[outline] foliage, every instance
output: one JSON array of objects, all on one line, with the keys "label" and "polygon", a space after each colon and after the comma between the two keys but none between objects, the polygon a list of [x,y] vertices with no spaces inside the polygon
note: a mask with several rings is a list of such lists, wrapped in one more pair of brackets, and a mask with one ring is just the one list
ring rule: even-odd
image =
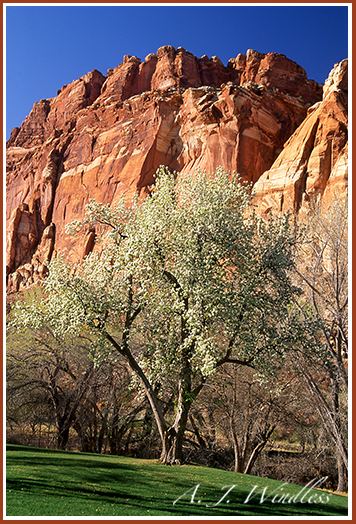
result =
[{"label": "foliage", "polygon": [[[69,265],[62,256],[54,259],[49,266],[49,276],[43,284],[46,296],[40,304],[15,306],[16,325],[22,327],[49,325],[56,337],[84,330],[92,341],[92,355],[97,366],[111,355],[124,357],[137,377],[150,401],[165,447],[169,445],[167,424],[162,413],[162,404],[176,394],[176,416],[169,431],[177,447],[169,461],[180,459],[182,438],[191,405],[205,383],[218,367],[229,362],[256,368],[262,373],[276,373],[281,367],[288,350],[303,343],[305,318],[289,306],[301,293],[292,283],[289,275],[292,269],[295,238],[287,216],[265,221],[255,215],[251,208],[251,192],[235,175],[219,169],[214,175],[199,171],[193,175],[176,175],[161,167],[152,192],[142,203],[136,198],[129,207],[123,197],[115,208],[92,201],[87,205],[85,222],[96,228],[98,248],[80,263]],[[67,228],[73,234],[82,226],[77,221]],[[157,391],[161,392],[161,401],[157,397]]]}]

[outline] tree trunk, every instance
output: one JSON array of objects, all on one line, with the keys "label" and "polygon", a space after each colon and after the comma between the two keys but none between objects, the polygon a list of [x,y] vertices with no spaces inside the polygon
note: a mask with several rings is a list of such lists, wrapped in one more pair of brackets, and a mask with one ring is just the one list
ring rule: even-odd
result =
[{"label": "tree trunk", "polygon": [[260,442],[253,450],[250,456],[247,464],[243,472],[245,474],[251,474],[251,471],[258,457],[265,446],[267,442],[267,439],[266,441]]},{"label": "tree trunk", "polygon": [[233,439],[234,459],[234,472],[242,472],[241,469],[241,463],[239,450],[238,441],[235,435],[233,435]]},{"label": "tree trunk", "polygon": [[188,417],[190,407],[190,403],[183,403],[178,411],[174,424],[166,431],[164,447],[163,447],[160,459],[164,464],[181,464],[183,460],[183,443]]},{"label": "tree trunk", "polygon": [[167,430],[165,421],[161,406],[154,390],[146,376],[141,368],[133,356],[126,342],[122,347],[109,333],[106,333],[106,337],[125,359],[128,363],[132,371],[137,375],[141,382],[145,391],[145,393],[151,406],[162,444],[162,455],[166,455],[166,449],[168,441],[166,431]]},{"label": "tree trunk", "polygon": [[337,455],[337,460],[338,478],[338,482],[337,491],[340,492],[345,492],[346,490],[346,478],[345,480],[346,472],[343,460],[339,453]]},{"label": "tree trunk", "polygon": [[189,365],[183,369],[179,385],[178,396],[178,405],[175,420],[172,426],[166,431],[165,436],[164,448],[161,455],[161,461],[166,464],[181,464],[183,460],[183,441],[188,419],[189,412],[192,402],[191,382]]},{"label": "tree trunk", "polygon": [[[165,437],[164,444],[160,460],[166,464],[181,464],[183,460],[183,442],[190,409],[193,401],[203,386],[203,380],[192,392],[192,375],[191,366],[189,358],[191,353],[190,348],[183,351],[181,359],[181,368],[178,389],[177,411],[174,423],[165,433]],[[182,318],[182,340],[184,340],[185,322]]]},{"label": "tree trunk", "polygon": [[304,370],[304,376],[306,377],[309,388],[312,394],[315,395],[319,402],[316,407],[321,417],[321,419],[325,421],[325,428],[334,442],[338,454],[339,454],[343,461],[346,471],[348,470],[348,455],[346,445],[344,441],[342,433],[339,428],[337,423],[335,421],[335,417],[325,399],[311,375]]},{"label": "tree trunk", "polygon": [[276,425],[272,425],[265,429],[263,433],[263,437],[262,441],[257,444],[254,448],[251,454],[247,465],[244,471],[245,474],[250,474],[253,467],[258,457],[264,448],[276,427]]},{"label": "tree trunk", "polygon": [[107,430],[107,424],[106,420],[103,420],[102,423],[99,433],[97,437],[96,444],[96,453],[101,454],[103,446],[104,440],[105,435]]},{"label": "tree trunk", "polygon": [[76,431],[80,442],[80,451],[84,452],[85,450],[85,431],[81,423],[76,419],[73,425],[74,430]]},{"label": "tree trunk", "polygon": [[68,442],[69,436],[69,427],[68,425],[64,427],[63,427],[58,431],[57,440],[57,448],[60,450],[65,450]]},{"label": "tree trunk", "polygon": [[233,417],[233,413],[230,416],[230,429],[233,442],[234,456],[234,472],[242,472],[241,456],[239,443],[237,434],[235,429]]}]

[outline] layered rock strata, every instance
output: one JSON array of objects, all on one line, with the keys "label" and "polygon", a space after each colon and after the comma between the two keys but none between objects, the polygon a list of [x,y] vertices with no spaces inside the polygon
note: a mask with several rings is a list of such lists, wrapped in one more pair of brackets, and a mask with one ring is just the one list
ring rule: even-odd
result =
[{"label": "layered rock strata", "polygon": [[76,242],[66,235],[64,229],[67,223],[83,217],[85,204],[91,198],[114,205],[124,192],[128,202],[136,192],[144,195],[152,185],[157,168],[163,164],[176,171],[191,171],[198,167],[212,171],[219,166],[239,172],[244,179],[255,183],[279,156],[287,140],[306,118],[308,108],[322,99],[322,86],[309,79],[302,67],[282,55],[271,53],[265,55],[251,50],[230,60],[225,67],[217,57],[196,57],[184,49],[164,46],[141,62],[137,57],[125,56],[122,64],[107,72],[107,77],[95,70],[59,90],[56,97],[38,102],[21,126],[13,130],[7,144],[7,270],[9,289],[18,290],[35,282],[46,273],[44,262],[59,250],[74,262],[86,255],[94,247],[95,231],[90,231]]},{"label": "layered rock strata", "polygon": [[255,203],[263,214],[270,212],[277,213],[289,210],[296,212],[302,210],[307,213],[309,204],[322,199],[325,206],[333,198],[343,198],[347,195],[348,181],[348,62],[346,58],[334,67],[324,85],[323,99],[309,108],[306,118],[285,144],[283,150],[271,167],[262,175],[254,186],[254,190],[256,194]]}]

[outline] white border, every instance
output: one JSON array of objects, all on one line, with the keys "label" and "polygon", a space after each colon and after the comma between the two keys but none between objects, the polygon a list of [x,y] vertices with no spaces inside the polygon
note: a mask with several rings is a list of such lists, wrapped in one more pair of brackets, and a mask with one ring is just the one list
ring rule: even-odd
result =
[{"label": "white border", "polygon": [[[21,6],[27,7],[32,6],[49,7],[54,6],[73,7],[83,6],[90,7],[121,6],[140,7],[157,6],[208,7],[213,6],[225,7],[234,6],[256,7],[318,6],[341,6],[348,7],[349,75],[348,85],[349,93],[349,118],[352,119],[352,3],[262,3],[211,3],[207,4],[197,3],[97,3],[90,4],[82,3],[3,3],[3,10],[3,134],[3,173],[6,173],[6,55],[6,7]],[[174,520],[238,520],[242,521],[257,520],[276,520],[280,521],[293,520],[333,521],[337,520],[346,521],[352,520],[352,496],[348,497],[349,505],[349,516],[345,517],[308,516],[292,517],[287,515],[283,516],[271,516],[267,517],[257,516],[216,517],[210,516],[203,517],[195,516],[182,517],[166,516],[128,516],[120,517],[116,516],[108,517],[85,516],[81,517],[69,516],[62,517],[56,516],[6,516],[6,417],[5,413],[6,355],[4,350],[3,355],[3,465],[3,521],[33,520],[38,521],[58,520],[62,521],[71,520],[99,521],[108,520],[124,521],[141,520],[169,521]],[[3,180],[3,248],[4,287],[6,279],[6,221],[5,217],[6,207],[6,180],[4,175]],[[352,269],[352,205],[351,198],[349,198],[349,215],[351,219],[349,223],[349,261]],[[349,152],[351,177],[349,175],[349,194],[352,195],[352,125],[349,125]],[[351,424],[352,420],[352,382],[350,379],[349,394],[349,443],[352,442]],[[4,328],[3,341],[3,347],[6,348],[5,328],[6,324],[6,294],[4,288],[3,304],[3,324]],[[352,300],[351,300],[349,317],[351,321],[349,325],[350,340],[352,341]],[[352,466],[349,469],[349,494],[352,495]],[[352,274],[349,270],[349,295],[352,299]],[[352,351],[350,348],[349,354],[350,372],[352,369]],[[352,465],[352,447],[350,444],[350,464]]]}]

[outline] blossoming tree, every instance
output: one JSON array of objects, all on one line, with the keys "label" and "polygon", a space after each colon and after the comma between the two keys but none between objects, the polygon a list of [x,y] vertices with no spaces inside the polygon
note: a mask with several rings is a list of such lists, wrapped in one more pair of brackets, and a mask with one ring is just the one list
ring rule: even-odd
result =
[{"label": "blossoming tree", "polygon": [[[230,363],[253,367],[261,373],[279,369],[289,348],[296,344],[301,330],[290,303],[300,292],[290,281],[289,272],[293,265],[293,238],[287,217],[263,221],[253,213],[249,188],[244,185],[237,176],[219,169],[213,174],[176,175],[161,167],[157,173],[155,186],[143,202],[136,200],[128,207],[123,198],[115,208],[92,201],[87,205],[85,222],[95,228],[99,246],[79,264],[67,264],[63,257],[57,257],[49,265],[49,275],[44,283],[45,299],[38,305],[16,305],[17,325],[39,326],[47,322],[58,334],[83,331],[92,339],[92,354],[94,361],[99,362],[106,358],[109,352],[127,361],[136,380],[132,387],[142,388],[150,403],[162,443],[161,460],[166,463],[179,463],[183,457],[183,442],[189,411],[196,397],[218,367]],[[66,230],[74,235],[84,224],[74,221]],[[173,399],[174,412],[167,407]]]}]

